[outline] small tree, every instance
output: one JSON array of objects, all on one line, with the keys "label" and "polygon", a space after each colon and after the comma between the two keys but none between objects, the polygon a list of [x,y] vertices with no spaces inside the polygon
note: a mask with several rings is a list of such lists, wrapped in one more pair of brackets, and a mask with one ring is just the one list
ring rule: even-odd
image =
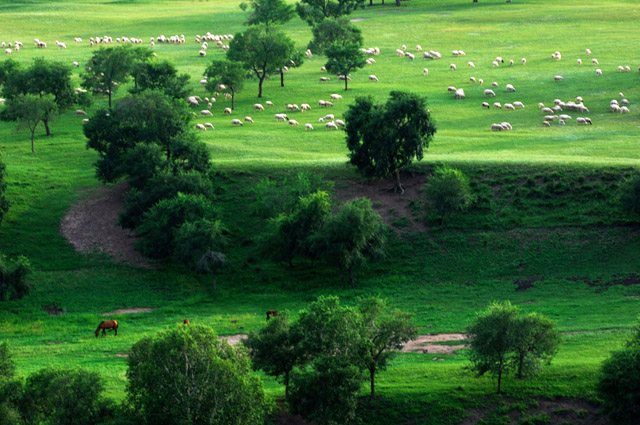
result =
[{"label": "small tree", "polygon": [[346,138],[350,161],[366,177],[384,177],[396,174],[396,191],[405,192],[400,180],[400,169],[412,163],[414,159],[421,160],[436,129],[426,105],[426,99],[407,92],[392,91],[386,105],[374,104],[372,97],[358,97],[355,104],[350,106],[345,114],[346,130]]},{"label": "small tree", "polygon": [[437,211],[440,216],[442,225],[444,225],[445,217],[450,214],[464,210],[472,203],[473,197],[468,178],[459,170],[445,166],[435,168],[434,174],[428,181],[424,188],[427,204],[431,208]]},{"label": "small tree", "polygon": [[249,349],[249,354],[251,358],[254,369],[261,369],[268,375],[280,378],[285,386],[285,399],[288,399],[289,393],[290,376],[294,366],[298,363],[298,359],[296,349],[297,342],[294,338],[291,332],[289,322],[288,314],[286,311],[271,319],[260,331],[251,333],[244,342],[245,346]]},{"label": "small tree", "polygon": [[215,250],[220,250],[224,244],[224,240],[222,224],[218,219],[214,221],[205,219],[201,219],[194,222],[186,222],[182,224],[175,234],[175,240],[174,259],[183,264],[189,269],[195,269],[198,262],[205,253]]},{"label": "small tree", "polygon": [[379,257],[383,254],[385,242],[385,227],[380,216],[373,210],[370,200],[366,198],[357,198],[343,205],[339,210],[336,216],[329,219],[324,224],[314,235],[312,239],[312,248],[317,255],[323,257],[329,262],[338,266],[344,283],[344,272],[348,273],[348,280],[350,284],[354,284],[353,269],[366,264],[368,260]]},{"label": "small tree", "polygon": [[35,153],[34,144],[35,131],[41,121],[51,121],[57,110],[57,108],[52,95],[45,95],[41,97],[37,95],[29,94],[25,95],[19,95],[7,102],[7,107],[11,116],[18,120],[18,129],[29,129],[31,137],[31,152]]},{"label": "small tree", "polygon": [[263,25],[251,27],[244,32],[236,35],[229,45],[227,56],[229,60],[240,62],[244,64],[245,69],[253,73],[259,82],[258,98],[262,98],[262,88],[264,80],[278,69],[291,56],[294,49],[294,43],[285,33],[279,30],[269,29]]},{"label": "small tree", "polygon": [[219,270],[224,268],[228,265],[226,257],[223,253],[211,250],[205,252],[199,260],[196,265],[196,270],[205,273],[212,273],[212,289],[215,290],[217,289],[216,284],[216,275]]},{"label": "small tree", "polygon": [[513,363],[516,371],[516,376],[519,380],[528,375],[535,374],[539,368],[540,362],[544,360],[550,362],[552,358],[557,352],[560,340],[560,336],[555,327],[555,323],[549,319],[537,313],[532,313],[524,317],[519,318],[516,324],[517,330],[515,334]]},{"label": "small tree", "polygon": [[326,49],[325,51],[328,61],[325,65],[327,71],[344,77],[345,87],[346,92],[348,89],[348,82],[350,73],[366,65],[366,57],[360,49],[362,44],[350,43],[349,44],[343,45],[334,44]]},{"label": "small tree", "polygon": [[31,270],[30,263],[26,257],[20,256],[14,260],[10,260],[5,256],[0,253],[0,301],[19,299],[25,296],[29,293],[31,286],[26,278]]},{"label": "small tree", "polygon": [[488,372],[497,376],[498,381],[497,394],[501,394],[501,387],[502,377],[509,365],[509,357],[514,348],[517,332],[516,327],[518,310],[507,301],[502,303],[497,302],[492,303],[487,310],[477,315],[467,328],[467,336],[470,345],[469,356],[472,370],[481,376]]},{"label": "small tree", "polygon": [[296,4],[296,10],[302,20],[306,21],[309,25],[313,25],[327,18],[336,18],[341,16],[350,14],[354,10],[358,8],[364,8],[364,4],[365,0],[302,0]]},{"label": "small tree", "polygon": [[[283,0],[252,0],[248,3],[251,7],[252,11],[247,20],[247,25],[264,25],[268,28],[272,27],[275,25],[285,24],[292,19],[295,13],[293,6],[289,5]],[[242,10],[246,10],[248,6],[246,3],[241,3],[240,6]]]},{"label": "small tree", "polygon": [[134,54],[134,50],[124,44],[123,46],[101,48],[95,52],[87,64],[85,69],[86,73],[82,76],[83,80],[82,86],[86,89],[90,89],[95,93],[106,94],[108,97],[108,108],[112,109],[112,96],[117,90],[120,84],[124,83],[129,75],[133,64],[140,55]]},{"label": "small tree", "polygon": [[231,109],[234,109],[234,100],[236,91],[241,90],[247,75],[242,63],[223,60],[214,60],[207,68],[204,73],[207,78],[207,83],[205,87],[208,92],[212,93],[218,90],[220,85],[224,85],[231,94]]},{"label": "small tree", "polygon": [[254,425],[263,424],[267,407],[261,381],[251,374],[251,366],[247,354],[240,348],[236,349],[225,342],[220,342],[211,328],[196,325],[179,327],[173,330],[162,332],[153,337],[146,337],[133,345],[128,359],[127,382],[127,398],[143,422],[160,425],[183,424],[206,425],[222,424],[235,425]]},{"label": "small tree", "polygon": [[353,25],[347,17],[340,17],[338,18],[329,18],[325,19],[313,26],[312,31],[313,37],[308,46],[309,50],[323,52],[328,48],[334,44],[341,46],[352,44],[362,46],[363,42],[363,38],[360,29]]},{"label": "small tree", "polygon": [[389,310],[386,301],[378,297],[370,297],[359,300],[358,309],[363,321],[363,337],[365,341],[365,354],[363,358],[364,367],[369,371],[371,394],[371,399],[375,399],[375,374],[381,370],[385,370],[390,360],[395,356],[405,343],[417,337],[417,329],[408,313],[397,310]]},{"label": "small tree", "polygon": [[598,394],[603,401],[604,409],[616,423],[637,424],[640,420],[640,344],[632,344],[621,350],[613,352],[609,358],[603,362],[597,387]]},{"label": "small tree", "polygon": [[136,61],[132,67],[131,74],[134,80],[134,87],[129,91],[133,94],[141,92],[145,90],[158,90],[173,98],[182,99],[186,97],[187,93],[187,84],[190,78],[189,74],[179,74],[175,66],[170,61],[157,61],[150,58],[146,60]]}]

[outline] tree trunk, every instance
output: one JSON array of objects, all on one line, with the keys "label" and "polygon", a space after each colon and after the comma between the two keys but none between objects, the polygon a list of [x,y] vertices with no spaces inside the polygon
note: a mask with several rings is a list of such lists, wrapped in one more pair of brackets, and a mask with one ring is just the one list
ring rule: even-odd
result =
[{"label": "tree trunk", "polygon": [[289,399],[288,398],[289,391],[289,372],[287,371],[284,376],[285,392],[285,400]]},{"label": "tree trunk", "polygon": [[234,90],[231,89],[231,109],[234,110],[234,100],[235,94]]},{"label": "tree trunk", "polygon": [[473,0],[473,3],[477,3],[479,1],[477,0]]},{"label": "tree trunk", "polygon": [[370,397],[372,400],[375,399],[375,366],[369,368],[370,374],[370,381],[371,395]]},{"label": "tree trunk", "polygon": [[502,369],[502,361],[500,364],[500,368],[498,372],[498,383],[497,394],[501,394],[501,387]]},{"label": "tree trunk", "polygon": [[281,87],[284,87],[284,73],[283,69],[280,69],[280,77]]},{"label": "tree trunk", "polygon": [[399,7],[400,5],[400,0],[396,0],[396,6]]},{"label": "tree trunk", "polygon": [[524,360],[524,356],[523,354],[519,354],[519,356],[518,360],[519,360],[518,364],[517,375],[517,379],[522,379],[523,367]]},{"label": "tree trunk", "polygon": [[217,290],[216,283],[216,274],[217,273],[213,272],[213,277],[212,284],[213,290]]},{"label": "tree trunk", "polygon": [[399,191],[401,195],[403,194],[405,190],[404,189],[401,183],[399,170],[397,170],[395,171],[396,177],[396,184],[395,191],[397,192]]},{"label": "tree trunk", "polygon": [[264,77],[260,77],[259,80],[259,91],[258,98],[262,98],[262,86],[264,79]]},{"label": "tree trunk", "polygon": [[345,91],[349,90],[348,89],[348,79],[345,75]]},{"label": "tree trunk", "polygon": [[109,110],[111,110],[112,106],[112,97],[111,90],[109,90],[108,95],[108,100]]},{"label": "tree trunk", "polygon": [[45,127],[46,132],[46,136],[51,136],[51,134],[49,126],[48,119],[43,119],[42,121]]},{"label": "tree trunk", "polygon": [[34,152],[34,141],[35,127],[31,132],[31,150],[33,154]]},{"label": "tree trunk", "polygon": [[372,6],[373,4],[373,0],[370,0],[370,4],[368,5]]}]

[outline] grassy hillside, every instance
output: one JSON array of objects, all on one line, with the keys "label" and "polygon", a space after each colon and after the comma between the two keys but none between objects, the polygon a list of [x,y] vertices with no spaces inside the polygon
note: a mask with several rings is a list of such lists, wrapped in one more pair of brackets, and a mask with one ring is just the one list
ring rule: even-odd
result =
[{"label": "grassy hillside", "polygon": [[[409,0],[400,7],[376,5],[353,14],[368,46],[378,46],[382,52],[374,64],[353,74],[348,93],[336,78],[319,83],[324,58],[317,53],[301,67],[287,72],[283,89],[277,77],[265,82],[265,98],[257,99],[257,81],[248,81],[236,98],[236,109],[230,118],[221,112],[231,102],[220,99],[213,107],[214,117],[194,122],[212,121],[216,129],[199,135],[209,146],[217,171],[218,204],[231,236],[229,252],[232,267],[219,277],[219,290],[210,291],[207,278],[185,274],[182,268],[169,266],[147,269],[115,263],[101,254],[81,255],[59,234],[60,221],[71,206],[98,193],[92,165],[97,155],[85,149],[81,118],[68,111],[52,124],[53,138],[37,131],[35,155],[30,153],[27,133],[16,133],[13,123],[0,122],[0,152],[9,172],[7,196],[13,204],[0,229],[0,252],[28,255],[34,266],[32,295],[0,305],[0,340],[8,340],[23,375],[48,365],[93,369],[104,375],[109,396],[124,398],[126,359],[118,356],[144,335],[175,326],[184,318],[213,326],[221,336],[249,332],[262,326],[265,309],[290,310],[294,313],[321,294],[338,294],[349,303],[364,294],[379,294],[414,314],[421,333],[461,332],[476,312],[495,299],[510,299],[525,311],[538,311],[554,319],[565,334],[558,356],[538,380],[504,383],[509,397],[529,396],[593,398],[596,370],[610,351],[621,346],[639,312],[638,227],[615,203],[619,182],[638,167],[638,114],[640,53],[637,5],[635,1],[525,1]],[[244,16],[234,0],[211,1],[126,1],[0,2],[0,41],[22,40],[26,47],[10,57],[26,64],[36,57],[84,64],[91,54],[88,37],[102,35],[144,38],[185,33],[186,45],[156,45],[154,51],[191,75],[192,95],[207,95],[198,83],[209,59],[223,57],[222,50],[210,48],[206,58],[199,57],[194,34],[241,32]],[[344,288],[335,270],[324,265],[298,262],[292,274],[261,257],[257,240],[266,223],[252,213],[253,188],[265,176],[280,182],[303,170],[333,181],[335,202],[367,194],[390,226],[388,257],[356,273],[357,286]],[[347,165],[343,132],[326,132],[318,118],[328,112],[340,116],[356,96],[370,94],[381,101],[397,88],[424,94],[439,129],[423,161],[403,176],[412,188],[403,199],[390,195],[391,182],[364,183]],[[432,362],[433,354],[402,354],[378,380],[381,400],[361,412],[367,423],[456,423],[465,409],[494,403],[490,378],[474,379],[463,369],[465,358],[461,352]],[[452,163],[470,175],[477,199],[471,212],[453,218],[443,227],[425,210],[419,190],[435,164]],[[583,96],[594,126],[576,126],[575,118],[563,127],[542,128],[538,101],[550,106],[555,98],[572,101]],[[103,312],[136,307],[154,308],[152,312],[110,316],[122,322],[119,336],[96,339],[92,334]],[[285,111],[285,103],[311,103],[312,112],[290,114],[302,124],[310,121],[317,129],[311,132],[274,121],[273,114]],[[483,90],[493,81],[500,83],[492,102],[523,101],[525,110],[482,110]],[[444,58],[438,61],[408,60],[393,53],[403,44],[441,51]],[[298,17],[284,27],[300,49],[305,49],[312,32]],[[631,102],[631,114],[611,114],[607,105],[622,91]],[[318,110],[317,102],[333,93],[344,95],[332,110]],[[270,378],[264,378],[271,397],[282,396],[284,389]],[[232,128],[230,119],[251,115],[256,124]],[[254,114],[252,104],[272,99],[276,107]],[[511,121],[514,131],[493,133],[490,124]],[[468,98],[455,101],[447,86],[463,87]],[[514,66],[490,66],[496,55],[515,60]],[[33,37],[48,42],[47,50],[33,48]],[[471,75],[485,80],[483,87],[468,82]],[[632,73],[617,73],[617,65],[630,65]],[[549,58],[558,49],[564,57],[559,63]],[[55,49],[55,39],[66,42],[68,49]],[[452,57],[453,49],[464,49],[466,57]],[[107,102],[98,97],[90,112]],[[516,93],[505,92],[506,83],[514,84]],[[369,82],[367,75],[376,74],[380,82]],[[73,44],[73,37],[83,37],[83,44]],[[53,310],[65,310],[65,315],[50,315]],[[601,65],[590,65],[593,56]]]}]

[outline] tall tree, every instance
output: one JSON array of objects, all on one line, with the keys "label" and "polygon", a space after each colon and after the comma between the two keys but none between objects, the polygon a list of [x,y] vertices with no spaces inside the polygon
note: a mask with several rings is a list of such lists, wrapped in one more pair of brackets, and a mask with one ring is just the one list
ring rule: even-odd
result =
[{"label": "tall tree", "polygon": [[337,18],[337,17],[350,14],[354,10],[358,8],[364,8],[365,0],[301,0],[296,5],[296,10],[300,17],[310,25],[313,25],[327,18]]},{"label": "tall tree", "polygon": [[285,33],[279,30],[267,30],[267,26],[262,25],[249,28],[245,32],[237,34],[229,44],[229,49],[226,56],[231,60],[243,63],[245,68],[254,74],[259,82],[258,98],[262,98],[262,89],[265,78],[273,73],[291,56],[294,49],[294,43]]},{"label": "tall tree", "polygon": [[221,84],[224,85],[231,95],[231,109],[234,110],[234,101],[236,92],[241,90],[248,72],[244,69],[242,62],[237,62],[225,60],[214,60],[206,69],[204,74],[207,78],[206,90],[211,93],[218,91]]},{"label": "tall tree", "polygon": [[336,216],[326,220],[324,225],[312,236],[312,246],[314,251],[329,262],[338,266],[343,282],[345,281],[344,275],[346,271],[350,285],[354,283],[353,270],[357,267],[364,265],[371,259],[379,257],[383,254],[385,242],[385,227],[380,216],[373,210],[370,200],[366,198],[358,198],[344,204],[339,210]]},{"label": "tall tree", "polygon": [[396,178],[395,191],[405,192],[400,180],[400,169],[412,163],[414,159],[421,160],[428,145],[437,130],[426,107],[426,99],[408,92],[392,91],[386,105],[376,104],[371,97],[358,97],[355,104],[350,106],[345,114],[346,130],[346,138],[350,161],[365,177],[384,177],[395,174]]},{"label": "tall tree", "polygon": [[337,18],[329,18],[325,19],[313,26],[312,30],[313,38],[309,43],[308,48],[316,53],[318,51],[323,52],[329,47],[335,44],[342,46],[353,43],[361,46],[363,42],[363,38],[360,29],[353,25],[347,17],[339,17]]},{"label": "tall tree", "polygon": [[39,123],[45,121],[51,121],[57,111],[57,106],[55,103],[53,95],[50,94],[42,96],[31,94],[20,94],[7,102],[7,110],[9,115],[18,120],[18,129],[29,129],[31,136],[31,152],[34,153],[34,142],[35,132]]},{"label": "tall tree", "polygon": [[417,337],[417,330],[410,315],[402,311],[389,309],[386,301],[377,296],[361,299],[358,304],[358,309],[363,321],[363,326],[362,330],[365,347],[364,355],[362,359],[365,367],[369,371],[371,394],[371,398],[375,399],[375,375],[378,371],[386,369],[390,360],[395,356],[405,343]]},{"label": "tall tree", "polygon": [[360,49],[362,46],[355,43],[350,43],[345,45],[333,44],[324,51],[329,61],[325,65],[327,71],[344,77],[345,87],[346,92],[348,89],[348,82],[350,73],[366,65],[366,57]]},{"label": "tall tree", "polygon": [[101,48],[95,52],[88,62],[85,69],[86,73],[82,77],[83,80],[82,85],[85,89],[91,90],[95,93],[106,94],[108,97],[108,108],[112,109],[112,96],[117,90],[119,85],[125,82],[130,73],[132,66],[141,55],[137,55],[133,49],[126,45],[121,46]]},{"label": "tall tree", "polygon": [[132,67],[131,74],[134,80],[134,87],[129,91],[133,94],[141,92],[145,90],[158,90],[163,92],[167,95],[176,98],[181,99],[185,98],[187,94],[187,90],[186,86],[190,78],[189,74],[179,74],[175,66],[170,61],[157,61],[150,57],[149,59],[136,61]]},{"label": "tall tree", "polygon": [[283,0],[251,0],[248,5],[245,3],[241,3],[240,6],[245,11],[249,5],[251,7],[252,11],[247,20],[247,25],[264,25],[268,28],[272,27],[275,25],[284,24],[293,18],[295,12],[293,6],[289,5]]},{"label": "tall tree", "polygon": [[544,360],[550,362],[552,358],[557,352],[560,341],[560,336],[553,321],[537,313],[532,313],[519,319],[516,325],[517,329],[515,335],[513,361],[516,372],[516,378],[521,379],[527,375],[531,375],[538,371],[540,363]]}]

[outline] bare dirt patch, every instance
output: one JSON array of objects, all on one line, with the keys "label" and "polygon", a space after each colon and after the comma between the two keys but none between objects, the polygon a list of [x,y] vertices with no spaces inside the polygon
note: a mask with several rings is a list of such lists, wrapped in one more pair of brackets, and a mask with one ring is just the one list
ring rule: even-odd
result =
[{"label": "bare dirt patch", "polygon": [[60,226],[60,232],[74,247],[78,251],[84,254],[94,253],[96,252],[105,254],[117,262],[121,262],[141,267],[150,268],[151,266],[141,254],[134,250],[135,235],[129,230],[124,229],[117,225],[118,213],[122,208],[128,188],[126,184],[122,183],[110,187],[104,186],[99,188],[96,194],[80,201],[75,205],[71,207],[63,219]]},{"label": "bare dirt patch", "polygon": [[402,352],[424,353],[437,354],[445,354],[449,355],[454,354],[455,351],[465,348],[466,344],[446,345],[440,344],[438,343],[453,341],[464,341],[467,335],[460,333],[455,333],[453,334],[439,334],[419,335],[417,339],[410,341],[403,346]]},{"label": "bare dirt patch", "polygon": [[109,312],[102,313],[101,316],[106,316],[123,314],[142,313],[146,313],[151,312],[155,309],[151,308],[131,308],[127,309],[119,309]]},{"label": "bare dirt patch", "polygon": [[248,338],[248,334],[235,334],[237,335],[219,336],[218,338],[220,341],[225,340],[232,346],[234,346],[244,340]]},{"label": "bare dirt patch", "polygon": [[632,273],[628,275],[615,275],[609,280],[604,280],[603,278],[597,279],[591,279],[587,277],[582,277],[568,278],[567,280],[574,282],[582,282],[588,285],[588,286],[597,288],[595,292],[600,292],[605,291],[607,287],[618,285],[625,286],[640,285],[640,275]]},{"label": "bare dirt patch", "polygon": [[124,358],[128,358],[129,356],[128,354],[120,353],[116,353],[115,356],[117,357]]}]

